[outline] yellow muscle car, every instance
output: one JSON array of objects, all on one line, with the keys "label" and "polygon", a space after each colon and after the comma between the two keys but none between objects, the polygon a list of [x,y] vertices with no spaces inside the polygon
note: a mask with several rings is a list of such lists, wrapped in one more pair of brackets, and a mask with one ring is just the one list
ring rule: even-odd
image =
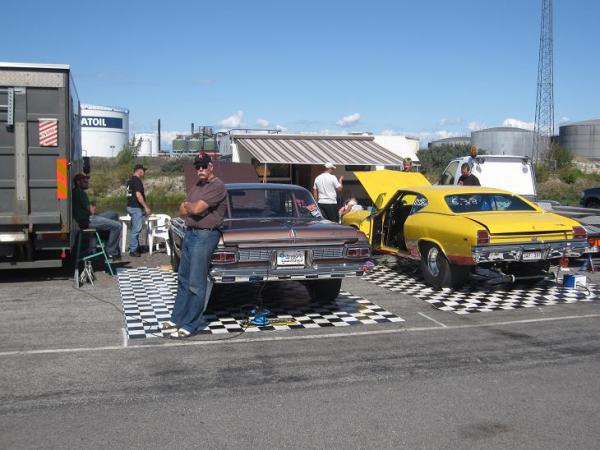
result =
[{"label": "yellow muscle car", "polygon": [[587,246],[585,229],[576,221],[547,211],[516,194],[497,189],[474,186],[432,186],[422,174],[383,170],[355,173],[375,205],[375,211],[354,211],[343,216],[342,223],[363,231],[369,238],[373,251],[392,254],[420,261],[425,282],[434,288],[459,287],[464,284],[473,270],[494,274],[507,280],[538,278],[563,256],[580,256]]}]

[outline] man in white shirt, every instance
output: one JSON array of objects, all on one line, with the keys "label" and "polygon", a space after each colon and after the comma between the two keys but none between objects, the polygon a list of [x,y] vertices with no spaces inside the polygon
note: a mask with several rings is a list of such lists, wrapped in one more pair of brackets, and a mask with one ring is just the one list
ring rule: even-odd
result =
[{"label": "man in white shirt", "polygon": [[335,167],[332,163],[326,163],[324,172],[315,178],[313,189],[313,194],[323,215],[325,218],[334,222],[339,222],[339,213],[337,203],[337,193],[342,191],[343,176],[340,176],[339,181],[332,173]]}]

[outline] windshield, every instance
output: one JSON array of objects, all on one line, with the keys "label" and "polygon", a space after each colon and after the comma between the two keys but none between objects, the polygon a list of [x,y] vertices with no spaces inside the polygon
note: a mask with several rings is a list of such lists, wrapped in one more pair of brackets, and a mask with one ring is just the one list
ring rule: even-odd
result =
[{"label": "windshield", "polygon": [[490,211],[535,211],[535,209],[517,196],[506,194],[467,194],[449,195],[445,197],[445,201],[452,211],[456,213],[483,212]]},{"label": "windshield", "polygon": [[296,189],[272,188],[266,188],[262,189],[229,189],[228,193],[230,205],[230,219],[263,218],[296,218],[321,219],[322,217],[316,202],[308,191]]}]

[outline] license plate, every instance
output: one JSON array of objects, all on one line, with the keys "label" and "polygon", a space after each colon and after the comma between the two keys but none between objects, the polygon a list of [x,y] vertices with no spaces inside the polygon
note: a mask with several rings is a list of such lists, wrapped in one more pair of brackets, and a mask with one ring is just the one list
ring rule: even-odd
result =
[{"label": "license plate", "polygon": [[305,251],[301,250],[294,250],[290,251],[287,250],[283,251],[277,251],[277,266],[305,266]]},{"label": "license plate", "polygon": [[522,257],[522,261],[536,261],[542,259],[542,253],[539,251],[531,251],[527,252],[523,252]]}]

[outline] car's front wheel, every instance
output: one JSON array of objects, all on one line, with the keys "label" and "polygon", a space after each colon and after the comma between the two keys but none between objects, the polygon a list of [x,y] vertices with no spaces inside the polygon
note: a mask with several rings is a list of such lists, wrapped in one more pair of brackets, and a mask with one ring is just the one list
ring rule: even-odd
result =
[{"label": "car's front wheel", "polygon": [[308,292],[312,301],[319,301],[326,302],[331,301],[338,297],[341,287],[342,279],[325,279],[323,280],[310,281],[306,283]]},{"label": "car's front wheel", "polygon": [[450,287],[457,288],[462,286],[468,279],[471,268],[468,266],[451,265],[446,257],[439,247],[433,244],[424,244],[421,253],[421,270],[426,283],[436,289],[441,289],[445,287]]}]

